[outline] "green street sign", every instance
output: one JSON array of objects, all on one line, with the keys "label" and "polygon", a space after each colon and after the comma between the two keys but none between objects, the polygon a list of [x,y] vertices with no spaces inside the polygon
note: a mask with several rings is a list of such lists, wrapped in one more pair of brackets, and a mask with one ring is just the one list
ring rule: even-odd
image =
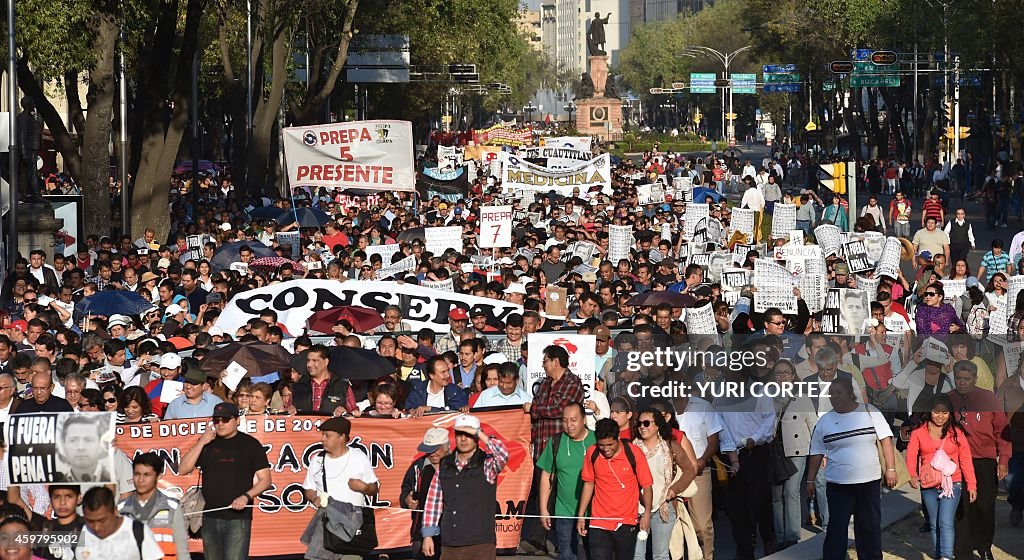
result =
[{"label": "green street sign", "polygon": [[852,74],[850,77],[850,83],[851,87],[899,87],[901,83],[900,75],[884,75],[880,74],[870,75],[864,75]]},{"label": "green street sign", "polygon": [[750,73],[732,73],[730,77],[732,90],[734,94],[756,94],[756,82],[757,78],[756,74]]},{"label": "green street sign", "polygon": [[764,83],[798,83],[802,81],[802,76],[798,73],[771,73],[767,74],[764,74]]},{"label": "green street sign", "polygon": [[834,82],[827,81],[822,83],[822,91],[826,92],[830,92],[836,90],[836,86],[835,82]]},{"label": "green street sign", "polygon": [[861,73],[874,74],[895,74],[899,72],[898,66],[885,66],[877,65],[869,61],[856,61],[852,63],[854,67],[853,72],[855,74]]},{"label": "green street sign", "polygon": [[715,84],[717,77],[717,75],[713,73],[690,73],[690,94],[714,94],[717,90]]}]

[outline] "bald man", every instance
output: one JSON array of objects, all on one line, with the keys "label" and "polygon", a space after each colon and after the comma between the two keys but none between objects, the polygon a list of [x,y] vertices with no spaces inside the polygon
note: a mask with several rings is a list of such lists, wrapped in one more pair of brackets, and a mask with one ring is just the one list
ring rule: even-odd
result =
[{"label": "bald man", "polygon": [[51,395],[54,387],[52,377],[49,372],[37,372],[31,377],[32,398],[22,401],[12,414],[28,414],[42,412],[74,412],[73,408],[65,399]]}]

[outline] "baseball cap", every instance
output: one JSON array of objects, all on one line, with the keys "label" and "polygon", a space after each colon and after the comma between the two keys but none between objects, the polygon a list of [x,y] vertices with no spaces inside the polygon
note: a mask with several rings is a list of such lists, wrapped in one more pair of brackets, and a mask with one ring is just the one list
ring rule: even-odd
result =
[{"label": "baseball cap", "polygon": [[972,276],[967,278],[965,284],[966,288],[968,288],[980,286],[980,284],[979,280],[975,277]]},{"label": "baseball cap", "polygon": [[165,257],[159,260],[157,266],[158,270],[160,268],[169,268],[171,263],[169,259]]},{"label": "baseball cap", "polygon": [[593,333],[597,340],[607,341],[611,339],[610,329],[604,325],[600,325],[594,329]]},{"label": "baseball cap", "polygon": [[186,311],[178,304],[174,303],[166,307],[164,314],[166,316],[173,316]]},{"label": "baseball cap", "polygon": [[495,364],[499,365],[510,361],[507,356],[503,353],[499,352],[492,352],[484,357],[483,362],[484,364],[489,365]]},{"label": "baseball cap", "polygon": [[467,313],[464,309],[458,307],[453,309],[449,312],[448,317],[451,320],[468,320],[469,317]]},{"label": "baseball cap", "polygon": [[848,264],[843,262],[835,264],[834,271],[836,275],[848,275],[850,272]]},{"label": "baseball cap", "polygon": [[27,321],[23,320],[17,320],[10,324],[11,328],[15,329],[23,333],[27,332]]},{"label": "baseball cap", "polygon": [[239,409],[234,403],[226,402],[220,402],[215,406],[211,417],[216,418],[233,418],[239,416]]},{"label": "baseball cap", "polygon": [[504,291],[505,294],[520,294],[524,295],[527,293],[525,287],[520,283],[511,283]]},{"label": "baseball cap", "polygon": [[928,261],[932,260],[932,255],[930,251],[921,251],[918,255],[918,257]]},{"label": "baseball cap", "polygon": [[432,453],[441,447],[449,441],[448,431],[443,428],[433,427],[426,431],[421,444],[417,448],[418,451],[426,454]]},{"label": "baseball cap", "polygon": [[204,371],[196,367],[189,367],[183,381],[187,384],[198,385],[205,383],[208,377]]},{"label": "baseball cap", "polygon": [[119,325],[125,327],[130,325],[130,320],[126,316],[119,314],[113,314],[109,319],[107,328],[109,329],[115,326]]},{"label": "baseball cap", "polygon": [[319,429],[321,431],[329,431],[348,436],[351,431],[351,422],[347,419],[340,417],[334,417],[321,423]]},{"label": "baseball cap", "polygon": [[487,317],[487,312],[481,308],[477,307],[474,307],[469,314],[471,318],[480,317]]},{"label": "baseball cap", "polygon": [[208,333],[212,336],[223,336],[224,334],[224,330],[219,327],[214,326],[209,328]]},{"label": "baseball cap", "polygon": [[181,366],[182,361],[180,356],[174,353],[163,354],[160,358],[159,365],[160,369],[175,369]]},{"label": "baseball cap", "polygon": [[218,292],[210,292],[206,297],[206,303],[220,303],[222,300],[222,295]]},{"label": "baseball cap", "polygon": [[475,436],[480,429],[481,425],[479,419],[475,416],[467,414],[461,414],[454,420],[454,428],[456,432],[461,432]]}]

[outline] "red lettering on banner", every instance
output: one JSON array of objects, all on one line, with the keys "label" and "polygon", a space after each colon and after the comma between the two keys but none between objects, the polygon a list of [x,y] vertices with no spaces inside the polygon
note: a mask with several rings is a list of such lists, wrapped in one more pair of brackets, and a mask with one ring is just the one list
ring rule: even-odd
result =
[{"label": "red lettering on banner", "polygon": [[296,182],[307,181],[340,182],[349,183],[378,184],[391,185],[394,181],[394,168],[390,166],[370,165],[364,165],[356,163],[350,164],[326,165],[301,165],[296,168]]},{"label": "red lettering on banner", "polygon": [[484,212],[482,209],[481,214],[481,220],[494,221],[513,219],[513,212]]},{"label": "red lettering on banner", "polygon": [[367,128],[359,128],[357,129],[344,129],[325,131],[320,131],[320,144],[327,145],[350,143],[357,141],[371,141],[372,137]]}]

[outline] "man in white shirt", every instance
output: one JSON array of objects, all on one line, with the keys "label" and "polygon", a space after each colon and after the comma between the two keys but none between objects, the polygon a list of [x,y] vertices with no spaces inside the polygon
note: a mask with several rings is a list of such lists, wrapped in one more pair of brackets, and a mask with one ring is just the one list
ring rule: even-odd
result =
[{"label": "man in white shirt", "polygon": [[4,373],[0,375],[0,424],[5,425],[15,402],[15,396],[17,385],[16,379],[12,374]]},{"label": "man in white shirt", "polygon": [[121,516],[117,511],[113,493],[103,485],[87,490],[82,502],[86,526],[81,532],[76,553],[77,558],[93,560],[162,560],[165,554],[156,541],[152,531],[144,524],[133,519]]},{"label": "man in white shirt", "polygon": [[676,399],[674,403],[679,429],[683,431],[693,448],[697,461],[697,475],[695,479],[698,491],[693,497],[689,498],[690,513],[694,523],[694,528],[701,543],[704,558],[713,558],[714,550],[714,529],[713,518],[711,468],[713,460],[719,449],[719,436],[724,428],[720,417],[709,401],[693,396]]},{"label": "man in white shirt", "polygon": [[[356,506],[366,506],[366,496],[377,494],[379,483],[368,457],[361,449],[348,447],[351,429],[351,421],[342,417],[334,417],[322,423],[320,429],[324,453],[314,459],[308,470],[303,485],[305,496],[319,508],[327,505],[327,497]],[[323,482],[326,475],[326,488]]]},{"label": "man in white shirt", "polygon": [[742,169],[740,180],[744,180],[748,177],[753,178],[757,175],[757,171],[749,159],[748,159]]}]

